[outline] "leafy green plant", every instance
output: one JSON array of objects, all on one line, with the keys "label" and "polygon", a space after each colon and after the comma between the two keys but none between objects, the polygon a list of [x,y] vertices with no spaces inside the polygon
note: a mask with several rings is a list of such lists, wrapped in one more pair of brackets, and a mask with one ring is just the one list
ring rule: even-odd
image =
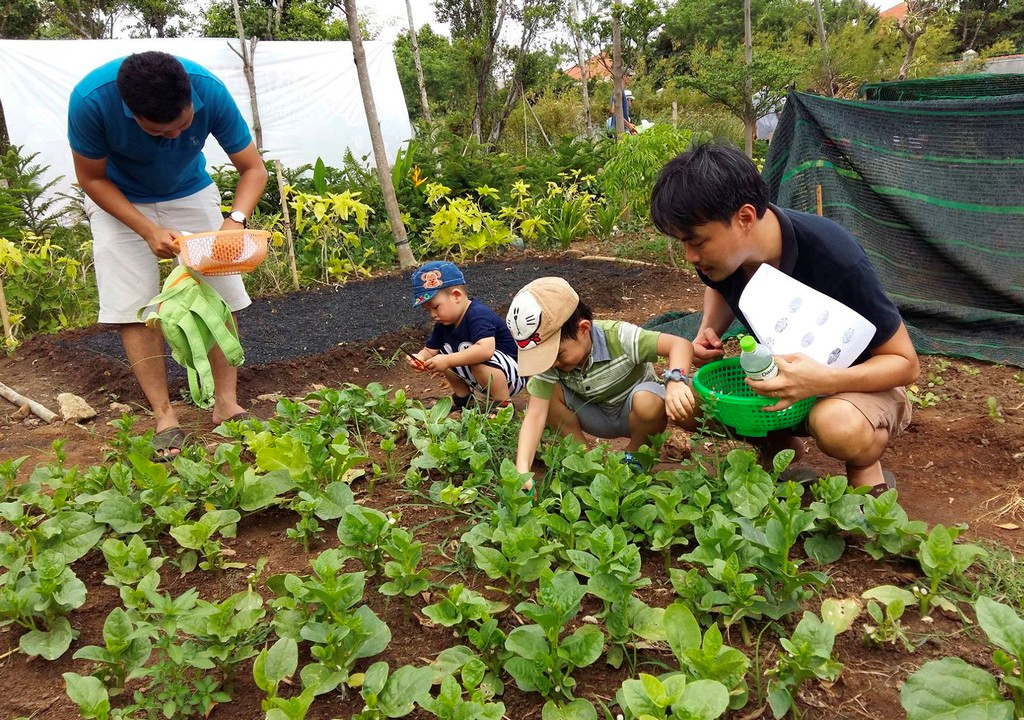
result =
[{"label": "leafy green plant", "polygon": [[945,658],[927,663],[909,677],[900,692],[900,701],[907,714],[908,720],[924,720],[940,716],[959,717],[1013,718],[1024,716],[1024,680],[1020,677],[1024,666],[1024,620],[1010,607],[983,596],[974,604],[978,622],[995,648],[992,662],[1000,672],[1003,684],[1009,689],[1011,700],[1004,699],[996,677],[957,658]]},{"label": "leafy green plant", "polygon": [[[546,713],[561,707],[563,715],[570,712],[584,712],[583,708],[589,708],[588,714],[595,715],[591,702],[581,699],[574,699],[573,690],[577,681],[571,676],[575,670],[589,666],[599,658],[604,645],[604,634],[595,625],[582,625],[567,637],[562,637],[566,625],[579,612],[581,600],[586,591],[572,572],[554,575],[548,574],[540,578],[537,594],[538,604],[523,601],[515,610],[536,623],[517,627],[510,632],[506,640],[506,649],[513,654],[505,663],[505,669],[515,680],[520,690],[540,693],[546,700]],[[583,715],[567,715],[572,718]]]},{"label": "leafy green plant", "polygon": [[108,571],[103,583],[117,587],[127,585],[132,586],[136,585],[147,575],[158,570],[167,558],[161,557],[152,558],[148,547],[139,535],[133,535],[127,544],[116,538],[107,538],[100,546],[107,563]]},{"label": "leafy green plant", "polygon": [[466,661],[459,671],[458,677],[452,672],[445,673],[442,677],[439,693],[436,698],[428,696],[421,703],[422,707],[440,720],[460,720],[472,718],[476,720],[500,720],[505,714],[505,706],[502,702],[491,703],[495,690],[485,681],[487,668],[483,662],[474,657]]},{"label": "leafy green plant", "polygon": [[398,516],[393,514],[385,514],[375,509],[356,504],[352,504],[347,507],[338,525],[337,534],[341,544],[339,550],[341,558],[356,558],[371,577],[380,572],[383,566],[385,549],[391,538]]},{"label": "leafy green plant", "polygon": [[303,268],[311,267],[323,282],[342,281],[353,275],[368,275],[373,248],[363,243],[358,233],[366,230],[369,216],[374,210],[360,199],[360,193],[347,190],[340,192],[305,193],[288,186],[289,202],[292,209],[292,224],[299,237],[297,250],[301,256]]},{"label": "leafy green plant", "polygon": [[738,709],[747,705],[748,689],[745,678],[750,662],[742,652],[734,648],[724,645],[722,636],[717,624],[712,624],[702,636],[700,627],[693,613],[683,604],[676,602],[665,609],[663,622],[668,643],[679,664],[679,670],[692,679],[711,680],[720,683],[726,688],[728,708]]},{"label": "leafy green plant", "polygon": [[318,692],[328,692],[347,680],[356,661],[382,652],[391,640],[391,630],[362,602],[365,583],[365,572],[344,572],[344,556],[335,548],[322,553],[310,562],[314,574],[309,576],[279,575],[268,578],[267,585],[277,597],[270,603],[275,612],[273,624],[278,635],[298,642],[305,641],[312,643],[310,650],[314,662],[301,668],[303,687],[316,688]]},{"label": "leafy green plant", "polygon": [[411,532],[397,527],[391,530],[383,544],[384,551],[391,559],[384,564],[384,573],[390,580],[380,586],[379,591],[386,596],[400,596],[403,600],[407,620],[410,612],[412,599],[429,587],[430,570],[426,568],[419,568],[423,552],[423,542],[414,542]]},{"label": "leafy green plant", "polygon": [[278,691],[281,683],[290,679],[295,673],[298,663],[298,651],[296,641],[290,638],[280,638],[269,648],[261,650],[254,661],[253,674],[255,683],[267,696],[261,702],[262,709],[266,711],[266,720],[303,720],[317,693],[317,687],[304,687],[300,694],[286,698],[279,696]]},{"label": "leafy green plant", "polygon": [[915,385],[906,390],[907,396],[910,402],[920,409],[924,409],[935,405],[939,402],[941,398],[932,392],[928,391],[923,392]]},{"label": "leafy green plant", "polygon": [[867,601],[866,609],[872,624],[864,623],[864,641],[868,646],[875,647],[900,642],[907,652],[914,652],[917,648],[910,640],[901,622],[905,609],[917,599],[912,592],[890,585],[882,585],[870,589],[861,594]]},{"label": "leafy green plant", "polygon": [[43,657],[48,660],[55,660],[65,653],[79,633],[72,628],[67,616],[86,602],[86,587],[73,571],[66,556],[57,550],[47,549],[30,561],[25,555],[9,563],[5,562],[9,571],[0,577],[0,626],[15,623],[28,630],[20,637],[19,647],[26,655]]},{"label": "leafy green plant", "polygon": [[997,400],[994,396],[989,396],[986,400],[987,413],[990,420],[1000,424],[1005,423],[1005,418]]},{"label": "leafy green plant", "polygon": [[[430,226],[426,236],[428,247],[437,252],[463,257],[478,255],[486,250],[510,243],[512,239],[511,229],[482,208],[479,202],[467,197],[450,197],[451,189],[437,182],[429,182],[426,187],[427,203],[436,209],[430,221]],[[476,188],[479,199],[483,199],[491,189],[485,185]]]},{"label": "leafy green plant", "polygon": [[378,662],[371,665],[360,678],[353,678],[353,685],[358,687],[365,704],[363,711],[353,716],[351,720],[380,720],[404,717],[412,712],[416,704],[421,704],[427,696],[433,682],[433,671],[428,667],[402,666],[389,675],[388,663]]},{"label": "leafy green plant", "polygon": [[838,633],[848,628],[854,616],[848,616],[834,621],[823,609],[823,616],[820,620],[814,613],[806,612],[789,638],[780,638],[781,649],[775,666],[768,670],[769,682],[769,703],[775,718],[781,718],[791,711],[799,717],[795,703],[796,693],[801,685],[808,680],[815,678],[828,682],[834,682],[844,666],[832,658],[835,638]]},{"label": "leafy green plant", "polygon": [[98,667],[93,673],[94,677],[100,680],[108,693],[114,695],[119,694],[124,688],[126,681],[135,678],[136,674],[149,660],[152,650],[152,643],[149,636],[149,628],[145,623],[135,624],[124,609],[118,607],[111,611],[104,622],[103,633],[104,646],[84,646],[74,653],[74,659],[83,659],[93,661]]},{"label": "leafy green plant", "polygon": [[919,608],[922,617],[928,615],[931,603],[937,602],[940,584],[960,577],[974,562],[977,557],[986,553],[980,546],[954,543],[960,531],[955,528],[948,529],[940,523],[931,529],[927,537],[921,542],[917,558],[930,582],[930,586],[920,593]]},{"label": "leafy green plant", "polygon": [[92,676],[82,676],[73,672],[65,672],[63,676],[66,686],[66,691],[70,699],[79,707],[80,717],[86,720],[108,720],[113,717],[123,717],[117,712],[112,713],[108,691],[101,680]]},{"label": "leafy green plant", "polygon": [[618,202],[621,207],[628,207],[632,213],[641,218],[648,218],[651,193],[661,168],[671,159],[688,148],[693,140],[690,130],[673,128],[670,124],[659,124],[639,135],[623,135],[615,145],[611,156],[606,163],[601,181],[605,196],[612,202]]},{"label": "leafy green plant", "polygon": [[713,720],[723,715],[729,707],[729,691],[721,683],[711,680],[691,680],[683,673],[671,675],[662,679],[640,672],[639,679],[625,679],[620,692],[622,706],[629,711],[630,717],[645,720]]},{"label": "leafy green plant", "polygon": [[245,563],[228,562],[225,558],[235,553],[222,547],[214,537],[218,533],[223,537],[234,537],[240,514],[234,510],[210,510],[202,515],[198,521],[179,524],[170,529],[170,533],[186,552],[181,556],[180,564],[183,572],[189,572],[195,567],[198,553],[203,559],[198,565],[201,569],[218,571],[229,568],[245,568]]}]

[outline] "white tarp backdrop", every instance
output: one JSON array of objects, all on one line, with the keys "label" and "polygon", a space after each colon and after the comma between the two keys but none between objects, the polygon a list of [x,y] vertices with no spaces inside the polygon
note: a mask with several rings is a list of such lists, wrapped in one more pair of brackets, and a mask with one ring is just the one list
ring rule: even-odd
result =
[{"label": "white tarp backdrop", "polygon": [[[25,41],[0,39],[0,95],[12,144],[24,146],[24,153],[39,153],[35,163],[50,167],[47,180],[63,175],[58,191],[68,191],[75,178],[67,135],[67,108],[71,90],[88,72],[110,60],[137,52],[158,50],[195,61],[222,79],[252,129],[251,107],[241,59],[229,48],[227,39],[199,39],[79,40]],[[358,161],[368,154],[367,163],[372,163],[372,149],[350,42],[258,42],[254,62],[258,105],[263,129],[265,158],[280,160],[285,167],[297,167],[322,158],[327,165],[341,168],[347,147]],[[402,144],[413,134],[390,43],[368,42],[364,44],[369,75],[389,161],[393,162]],[[203,150],[209,167],[226,164],[228,159],[212,136]]]}]

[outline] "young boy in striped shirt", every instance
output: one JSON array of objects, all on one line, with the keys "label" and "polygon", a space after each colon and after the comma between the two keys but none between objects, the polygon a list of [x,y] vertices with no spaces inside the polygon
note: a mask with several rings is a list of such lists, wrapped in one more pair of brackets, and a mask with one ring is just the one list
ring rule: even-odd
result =
[{"label": "young boy in striped shirt", "polygon": [[436,324],[422,349],[407,359],[409,366],[417,372],[442,372],[453,388],[452,412],[462,411],[477,391],[492,405],[499,408],[508,405],[511,398],[525,386],[525,378],[520,376],[517,367],[515,342],[497,314],[481,302],[470,298],[462,271],[453,263],[445,261],[432,261],[416,269],[411,276],[414,307],[423,307]]},{"label": "young boy in striped shirt", "polygon": [[[650,437],[665,430],[669,421],[678,424],[692,418],[697,405],[686,376],[693,357],[693,346],[687,339],[669,334],[653,332],[625,322],[593,319],[592,312],[564,278],[544,277],[527,284],[514,298],[505,320],[518,346],[519,373],[530,378],[527,385],[529,396],[526,414],[519,435],[516,463],[519,472],[529,474],[545,425],[585,442],[584,432],[600,438],[628,437],[627,462],[636,463],[628,453],[650,442]],[[669,369],[663,376],[665,384],[660,383],[652,365],[660,357],[667,357]],[[531,490],[531,481],[523,489]]]}]

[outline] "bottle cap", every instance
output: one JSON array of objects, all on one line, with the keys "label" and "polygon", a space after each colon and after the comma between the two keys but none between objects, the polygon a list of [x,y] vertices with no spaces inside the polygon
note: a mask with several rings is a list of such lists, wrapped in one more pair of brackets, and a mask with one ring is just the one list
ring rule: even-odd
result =
[{"label": "bottle cap", "polygon": [[755,337],[751,335],[742,335],[739,340],[739,344],[742,351],[750,352],[756,349],[757,341]]}]

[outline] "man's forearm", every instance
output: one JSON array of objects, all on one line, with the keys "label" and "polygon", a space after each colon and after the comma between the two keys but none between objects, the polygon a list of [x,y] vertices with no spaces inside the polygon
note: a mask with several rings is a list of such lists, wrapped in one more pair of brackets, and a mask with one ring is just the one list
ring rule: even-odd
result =
[{"label": "man's forearm", "polygon": [[87,196],[101,208],[128,227],[141,237],[145,237],[156,225],[142,214],[124,195],[119,188],[107,178],[98,178],[81,183],[83,190]]},{"label": "man's forearm", "polygon": [[247,217],[251,216],[264,192],[268,179],[268,174],[262,165],[247,170],[240,174],[240,178],[235,191],[232,209],[243,212]]}]

